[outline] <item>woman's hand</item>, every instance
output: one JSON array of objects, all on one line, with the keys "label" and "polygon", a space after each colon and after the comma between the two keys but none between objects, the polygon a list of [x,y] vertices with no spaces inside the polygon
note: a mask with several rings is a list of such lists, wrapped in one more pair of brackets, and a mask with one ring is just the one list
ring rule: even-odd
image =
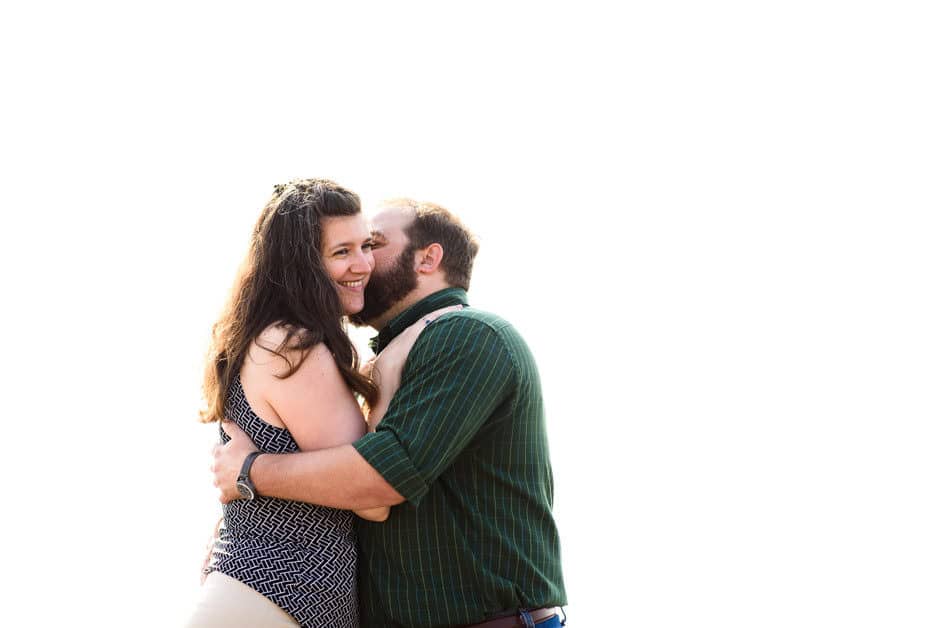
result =
[{"label": "woman's hand", "polygon": [[387,409],[391,400],[400,385],[401,372],[409,354],[422,331],[435,320],[442,315],[462,309],[464,305],[456,305],[438,309],[423,317],[396,336],[381,352],[378,356],[366,363],[371,369],[370,376],[379,388],[379,398],[375,408],[370,409],[368,420],[370,428],[373,431]]}]

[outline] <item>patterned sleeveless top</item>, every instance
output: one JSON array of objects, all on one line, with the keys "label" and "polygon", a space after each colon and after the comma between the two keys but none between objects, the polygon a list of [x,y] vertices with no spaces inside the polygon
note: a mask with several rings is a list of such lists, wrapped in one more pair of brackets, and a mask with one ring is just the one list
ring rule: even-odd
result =
[{"label": "patterned sleeveless top", "polygon": [[[273,601],[303,626],[358,627],[358,606],[356,584],[356,548],[353,527],[353,512],[268,497],[258,497],[253,500],[237,500],[223,506],[224,524],[214,548],[210,571],[218,571],[247,584]],[[299,448],[288,430],[270,425],[256,415],[247,401],[240,379],[236,377],[229,392],[225,415],[247,433],[260,450],[273,453],[297,452]],[[222,432],[222,442],[230,439]]]}]

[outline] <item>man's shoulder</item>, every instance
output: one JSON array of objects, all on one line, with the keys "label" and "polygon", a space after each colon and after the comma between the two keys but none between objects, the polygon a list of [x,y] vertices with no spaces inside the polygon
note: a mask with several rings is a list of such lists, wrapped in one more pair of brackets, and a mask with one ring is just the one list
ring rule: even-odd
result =
[{"label": "man's shoulder", "polygon": [[518,333],[509,322],[500,316],[494,313],[472,307],[466,307],[460,310],[446,314],[440,317],[439,321],[445,322],[449,320],[465,328],[469,331],[481,331],[485,329],[491,330],[499,335],[507,333],[518,334]]},{"label": "man's shoulder", "polygon": [[509,355],[515,354],[521,349],[527,352],[525,341],[518,331],[509,321],[494,313],[472,307],[468,307],[461,310],[442,315],[422,335],[427,335],[429,341],[452,346],[464,339],[463,349],[476,347],[485,352],[497,346],[504,348]]}]

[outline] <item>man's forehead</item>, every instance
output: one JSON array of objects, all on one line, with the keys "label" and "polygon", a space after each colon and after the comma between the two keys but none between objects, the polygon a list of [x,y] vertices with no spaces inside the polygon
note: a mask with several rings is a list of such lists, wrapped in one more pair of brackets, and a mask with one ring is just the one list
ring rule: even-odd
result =
[{"label": "man's forehead", "polygon": [[388,236],[396,233],[403,232],[406,227],[410,225],[414,218],[414,212],[411,208],[396,206],[384,206],[379,208],[375,214],[371,217],[371,227],[373,232]]}]

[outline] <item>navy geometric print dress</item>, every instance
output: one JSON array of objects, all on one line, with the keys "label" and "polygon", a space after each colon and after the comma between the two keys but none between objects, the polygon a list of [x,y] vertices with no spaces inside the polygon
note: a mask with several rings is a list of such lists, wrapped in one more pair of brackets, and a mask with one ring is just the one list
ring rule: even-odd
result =
[{"label": "navy geometric print dress", "polygon": [[[223,506],[224,524],[214,549],[209,571],[219,571],[248,585],[267,597],[287,612],[302,626],[358,627],[358,607],[356,583],[356,548],[352,512],[268,497],[257,497],[253,500],[236,500]],[[236,377],[229,392],[225,415],[246,432],[262,452],[287,453],[299,451],[299,447],[287,429],[272,426],[258,417],[248,404],[240,379]],[[226,443],[229,437],[222,432],[222,441]]]}]

